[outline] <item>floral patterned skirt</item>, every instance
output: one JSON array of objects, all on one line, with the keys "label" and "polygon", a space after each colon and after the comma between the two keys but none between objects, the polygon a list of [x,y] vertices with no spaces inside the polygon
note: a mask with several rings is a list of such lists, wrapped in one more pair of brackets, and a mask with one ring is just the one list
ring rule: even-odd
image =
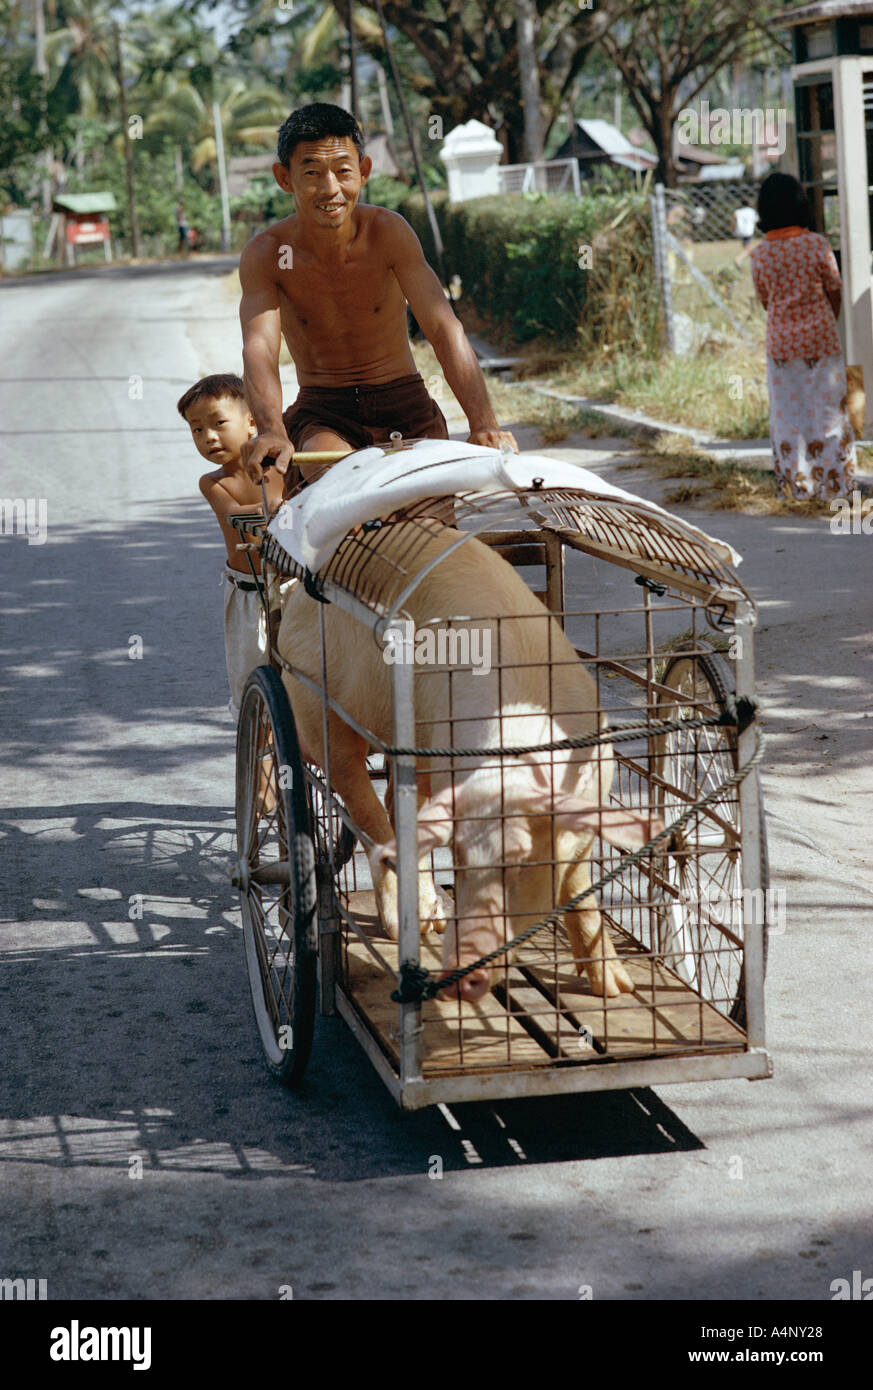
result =
[{"label": "floral patterned skirt", "polygon": [[846,371],[841,353],[814,359],[779,360],[767,357],[767,375],[770,409],[770,428],[777,492],[799,499],[849,496],[854,485],[856,458],[854,436],[848,417]]}]

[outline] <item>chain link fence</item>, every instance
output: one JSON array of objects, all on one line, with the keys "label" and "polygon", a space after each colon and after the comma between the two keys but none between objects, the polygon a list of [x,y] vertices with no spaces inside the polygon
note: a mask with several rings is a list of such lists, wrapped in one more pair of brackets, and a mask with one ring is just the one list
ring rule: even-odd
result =
[{"label": "chain link fence", "polygon": [[578,161],[574,158],[522,164],[497,166],[497,174],[501,193],[544,191],[548,193],[565,193],[580,197],[580,181]]},{"label": "chain link fence", "polygon": [[750,213],[737,215],[741,209],[756,209],[760,181],[746,179],[720,183],[688,184],[671,189],[658,184],[650,198],[656,275],[660,290],[669,350],[686,355],[708,347],[740,345],[750,350],[763,350],[766,320],[755,296],[748,257],[754,241],[739,235],[755,225]]}]

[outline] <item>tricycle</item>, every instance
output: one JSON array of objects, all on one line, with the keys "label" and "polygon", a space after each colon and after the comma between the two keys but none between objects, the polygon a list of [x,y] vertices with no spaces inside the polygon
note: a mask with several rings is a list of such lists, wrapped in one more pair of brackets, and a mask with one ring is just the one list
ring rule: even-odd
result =
[{"label": "tricycle", "polygon": [[[346,456],[318,480],[295,491],[274,517],[246,512],[231,520],[259,553],[271,659],[249,676],[239,714],[236,763],[237,886],[255,1017],[267,1067],[284,1085],[299,1085],[308,1064],[316,1013],[342,1016],[400,1107],[741,1077],[764,1078],[773,1073],[764,1038],[764,979],[770,898],[764,817],[757,769],[763,750],[754,697],[755,603],[736,576],[736,553],[686,522],[589,474],[546,457],[507,456],[443,441],[418,441]],[[592,823],[589,874],[572,901],[550,901],[514,935],[507,927],[495,950],[447,969],[432,930],[422,935],[420,877],[429,874],[451,916],[468,865],[456,823],[423,858],[420,818],[431,775],[487,755],[499,775],[556,751],[601,759],[609,749],[615,766]],[[423,739],[416,713],[426,679],[448,679],[446,662],[421,660],[406,614],[419,585],[476,537],[512,566],[567,639],[590,679],[589,733],[568,739],[556,713],[550,739],[482,748]],[[389,931],[379,912],[376,846],[332,784],[331,751],[338,719],[366,740],[368,777],[393,818],[399,931]],[[339,703],[325,643],[331,608],[353,618],[360,641],[390,649],[391,735],[381,736]],[[318,611],[321,660],[302,669],[291,637],[279,650],[278,585],[295,578]],[[598,961],[581,957],[575,915],[594,906],[604,928],[598,964],[614,957],[627,983],[613,995],[593,987]],[[288,695],[296,684],[317,695],[324,718],[320,764],[304,758]],[[604,827],[621,812],[656,831],[635,849],[611,843]],[[357,460],[381,482],[351,498]],[[463,987],[479,967],[490,987],[475,999]],[[438,533],[446,545],[422,570],[420,556]],[[473,593],[456,635],[477,617]],[[495,861],[494,872],[508,880],[518,868]],[[509,680],[498,655],[489,679]]]}]

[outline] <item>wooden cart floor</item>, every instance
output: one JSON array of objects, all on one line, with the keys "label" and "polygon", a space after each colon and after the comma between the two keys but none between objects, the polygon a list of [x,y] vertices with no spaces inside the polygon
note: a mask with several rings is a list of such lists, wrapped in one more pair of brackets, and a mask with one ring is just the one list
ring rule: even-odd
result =
[{"label": "wooden cart floor", "polygon": [[[578,977],[571,959],[552,959],[550,933],[543,932],[543,945],[537,948],[528,943],[519,962],[502,973],[502,983],[477,1004],[432,998],[421,1005],[423,1076],[472,1070],[579,1063],[745,1050],[745,1032],[698,996],[691,987],[663,965],[651,959],[634,940],[613,927],[611,935],[619,955],[634,984],[634,992],[608,1001],[591,993],[587,981]],[[344,990],[395,1069],[399,1071],[398,1036],[399,1008],[389,997],[397,982],[383,971],[362,942],[349,931],[344,953]],[[396,973],[398,947],[381,934],[372,891],[349,893],[345,907]],[[434,974],[440,970],[441,956],[437,937],[421,942],[421,964]]]}]

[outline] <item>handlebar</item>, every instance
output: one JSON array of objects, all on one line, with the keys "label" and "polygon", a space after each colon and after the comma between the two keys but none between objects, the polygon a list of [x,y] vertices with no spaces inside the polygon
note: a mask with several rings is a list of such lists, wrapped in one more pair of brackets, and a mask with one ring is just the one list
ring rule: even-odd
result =
[{"label": "handlebar", "polygon": [[[295,452],[292,457],[292,463],[319,464],[334,463],[347,456],[353,450],[344,450],[340,451],[323,451]],[[262,468],[265,470],[275,464],[275,456],[266,456],[262,461]]]}]

